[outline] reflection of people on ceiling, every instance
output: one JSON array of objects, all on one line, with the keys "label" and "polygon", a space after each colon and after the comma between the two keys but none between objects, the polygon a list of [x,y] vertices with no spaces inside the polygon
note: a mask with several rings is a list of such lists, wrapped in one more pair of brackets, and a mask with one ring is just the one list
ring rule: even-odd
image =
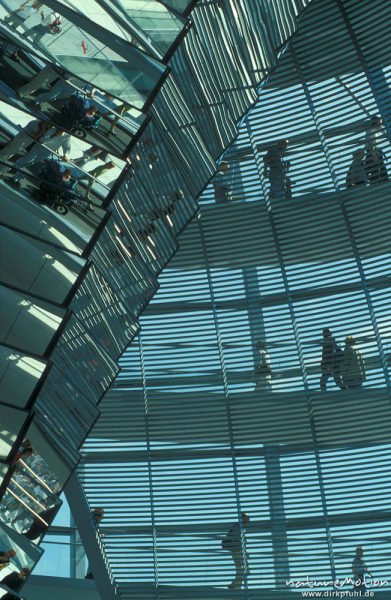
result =
[{"label": "reflection of people on ceiling", "polygon": [[65,77],[65,72],[64,70],[53,65],[46,65],[40,72],[28,81],[25,85],[21,86],[18,90],[18,95],[23,98],[29,95],[33,92],[42,88],[48,88],[54,83],[61,77]]},{"label": "reflection of people on ceiling", "polygon": [[[14,571],[4,577],[0,582],[2,584],[6,586],[12,591],[19,592],[30,572],[30,568],[24,568],[20,571]],[[13,594],[9,592],[3,596],[1,600],[18,600],[18,597]]]},{"label": "reflection of people on ceiling", "polygon": [[256,352],[257,356],[255,364],[254,374],[255,378],[256,388],[257,391],[267,391],[271,389],[271,385],[272,371],[270,362],[270,358],[264,343],[260,341],[256,345]]},{"label": "reflection of people on ceiling", "polygon": [[0,548],[0,570],[1,570],[6,567],[9,566],[12,560],[16,555],[16,551],[11,548],[7,550],[1,550]]},{"label": "reflection of people on ceiling", "polygon": [[291,199],[292,195],[291,190],[292,183],[287,174],[290,167],[290,162],[285,160],[285,155],[290,141],[284,139],[269,148],[264,158],[264,177],[269,178],[270,186],[270,198],[278,198]]},{"label": "reflection of people on ceiling", "polygon": [[364,185],[368,183],[368,179],[366,171],[364,158],[365,158],[365,149],[356,149],[352,154],[352,161],[348,170],[346,178],[346,187],[351,188],[360,185]]},{"label": "reflection of people on ceiling", "polygon": [[[9,15],[4,18],[4,22],[12,28],[16,29],[20,26],[25,25],[27,20],[37,15],[43,5],[41,1],[35,0],[27,0],[21,4],[17,10],[12,11]],[[43,11],[41,11],[41,15],[44,15]]]},{"label": "reflection of people on ceiling", "polygon": [[25,31],[25,35],[31,38],[32,43],[39,46],[43,37],[47,34],[56,35],[62,31],[62,25],[61,16],[57,12],[45,10],[41,12],[41,22]]},{"label": "reflection of people on ceiling", "polygon": [[[0,150],[0,161],[6,161],[14,155],[19,153],[31,144],[36,140],[39,140],[41,135],[50,127],[51,124],[35,119],[31,121],[17,133],[14,137],[5,147]],[[3,162],[0,166],[0,174],[5,172],[8,170],[8,166]]]},{"label": "reflection of people on ceiling", "polygon": [[217,173],[213,181],[213,185],[214,189],[216,203],[220,203],[227,202],[232,199],[231,185],[230,176],[230,164],[226,161],[222,161],[219,166]]},{"label": "reflection of people on ceiling", "polygon": [[73,163],[79,167],[83,167],[89,162],[93,160],[100,160],[106,162],[111,159],[107,151],[102,149],[98,146],[91,146],[84,151],[82,156],[77,158],[73,159]]},{"label": "reflection of people on ceiling", "polygon": [[38,164],[51,157],[52,151],[57,152],[62,149],[63,155],[63,159],[67,161],[71,148],[71,136],[67,133],[52,127],[41,137],[41,143],[36,143],[27,154],[16,161],[13,166],[18,170],[12,181],[15,184],[20,185],[20,181],[24,178],[24,174],[20,170],[31,164]]}]

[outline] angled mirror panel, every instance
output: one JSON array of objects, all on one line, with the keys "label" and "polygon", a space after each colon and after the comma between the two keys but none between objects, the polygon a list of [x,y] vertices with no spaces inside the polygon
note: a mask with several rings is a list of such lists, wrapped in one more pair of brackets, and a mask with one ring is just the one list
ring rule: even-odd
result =
[{"label": "angled mirror panel", "polygon": [[[20,187],[13,187],[13,183],[7,183],[0,181],[0,189],[5,198],[10,200],[4,212],[2,210],[3,223],[10,225],[14,225],[18,230],[20,225],[14,217],[20,212],[18,204],[25,204],[27,218],[30,213],[39,216],[39,224],[42,231],[49,220],[55,223],[55,227],[48,227],[46,232],[50,237],[68,243],[67,236],[68,224],[73,233],[77,233],[76,241],[84,240],[84,248],[99,225],[106,212],[98,206],[94,205],[85,198],[80,197],[77,193],[61,187],[59,194],[57,188],[54,192],[52,184],[48,187],[30,171],[26,169],[20,171],[18,175],[21,179]],[[46,189],[40,189],[41,184]]]},{"label": "angled mirror panel", "polygon": [[60,214],[72,208],[87,212],[102,205],[111,187],[118,177],[126,164],[115,156],[110,155],[107,151],[96,145],[91,145],[54,127],[47,122],[32,118],[30,114],[4,102],[0,102],[0,134],[5,144],[0,151],[0,174],[4,183],[12,187],[27,188],[33,197]]},{"label": "angled mirror panel", "polygon": [[110,14],[100,3],[95,0],[89,0],[82,6],[75,0],[59,0],[60,4],[86,17],[94,23],[106,29],[113,34],[128,42],[132,42],[132,36],[126,32]]},{"label": "angled mirror panel", "polygon": [[[124,138],[122,144],[127,146],[146,118],[144,114],[130,103],[104,90],[98,88],[90,82],[81,78],[79,74],[74,75],[65,69],[43,61],[17,44],[10,43],[10,39],[0,34],[0,44],[2,51],[0,58],[1,71],[0,81],[3,85],[1,90],[5,101],[13,101],[16,106],[26,107],[37,116],[44,116],[50,120],[62,123],[64,127],[76,130],[76,124],[81,125],[79,137],[88,139],[96,138],[105,147],[106,143],[118,153],[118,148],[115,144],[114,133],[121,133]],[[84,104],[95,108],[100,117],[98,128],[98,120],[81,120],[81,115],[75,112],[77,105],[73,111],[62,109],[72,97],[77,95],[84,99]]]},{"label": "angled mirror panel", "polygon": [[[35,452],[34,448],[30,446],[32,452],[29,456],[21,458],[17,461],[0,506],[0,518],[6,523],[12,523],[13,528],[17,531],[24,534],[27,539],[34,540],[45,531],[61,504],[56,494],[59,490],[59,480],[53,481],[53,473],[48,474],[47,464],[40,455]],[[28,439],[22,444],[31,443]]]},{"label": "angled mirror panel", "polygon": [[144,1],[142,0],[114,0],[116,5],[120,7],[128,20],[150,39],[163,55],[167,52],[187,23],[179,17],[171,12],[163,5],[155,0]]},{"label": "angled mirror panel", "polygon": [[0,463],[0,486],[1,486],[8,471],[8,465],[3,463]]},{"label": "angled mirror panel", "polygon": [[1,304],[0,319],[0,343],[8,345],[38,355],[43,355],[60,326],[66,314],[65,310],[31,296],[0,285],[0,300]]},{"label": "angled mirror panel", "polygon": [[23,428],[29,417],[28,413],[22,410],[0,404],[0,460],[4,461],[8,458],[11,451],[22,428]]},{"label": "angled mirror panel", "polygon": [[3,258],[0,273],[0,280],[9,285],[25,289],[28,292],[34,293],[51,301],[62,303],[75,284],[85,264],[85,260],[65,252],[8,228],[0,226],[0,254]]},{"label": "angled mirror panel", "polygon": [[78,255],[82,253],[90,241],[91,235],[86,235],[82,231],[77,229],[70,223],[60,219],[58,214],[53,211],[44,209],[44,207],[36,203],[22,199],[18,191],[2,184],[0,179],[0,187],[2,194],[1,217],[2,223],[17,232],[24,233],[43,243],[48,242],[61,250],[62,248]]},{"label": "angled mirror panel", "polygon": [[75,384],[93,403],[97,403],[106,389],[110,385],[118,370],[116,363],[107,353],[104,348],[98,345],[81,322],[73,315],[70,319],[61,337],[52,354],[52,360],[62,373],[65,380],[71,378]]},{"label": "angled mirror panel", "polygon": [[[78,77],[136,107],[141,109],[150,94],[156,87],[164,71],[164,67],[125,42],[118,39],[109,32],[99,31],[99,35],[106,39],[103,42],[46,6],[41,4],[41,11],[51,20],[56,13],[61,22],[56,32],[51,33],[48,26],[44,26],[40,23],[27,27],[23,22],[18,24],[17,19],[5,20],[6,14],[5,10],[0,16],[8,29],[7,35],[11,38],[15,29],[24,32],[22,36],[30,42],[32,51],[38,50],[44,53],[50,61],[54,61]],[[68,15],[77,22],[84,19],[84,23],[92,31],[97,34],[96,25],[91,22],[86,23],[83,15],[78,20],[78,15],[65,9],[59,11]],[[121,54],[112,49],[110,45],[115,46]],[[8,54],[13,58],[8,48]]]},{"label": "angled mirror panel", "polygon": [[[75,450],[78,450],[90,428],[95,421],[99,413],[97,407],[88,400],[77,388],[70,380],[64,382],[64,378],[57,368],[53,366],[50,378],[39,394],[35,407],[37,413],[43,419],[47,418],[52,421],[54,428],[61,433],[61,434]],[[60,405],[62,407],[61,411],[57,410]]]},{"label": "angled mirror panel", "polygon": [[41,361],[34,357],[14,351],[4,346],[0,346],[0,395],[2,402],[19,407],[25,407],[28,403],[40,379],[44,372],[46,366],[45,362]]},{"label": "angled mirror panel", "polygon": [[164,5],[169,8],[179,13],[184,13],[190,6],[190,5],[194,3],[194,0],[158,0],[160,4]]},{"label": "angled mirror panel", "polygon": [[[27,193],[30,199],[57,214],[59,220],[63,223],[65,218],[73,224],[72,230],[80,230],[84,238],[88,240],[99,224],[105,212],[100,206],[105,199],[113,180],[119,175],[124,163],[119,159],[113,158],[97,147],[92,147],[67,133],[38,120],[32,119],[31,115],[5,103],[1,103],[0,131],[6,144],[0,153],[3,157],[0,167],[1,178],[0,185],[4,188],[4,196],[14,198]],[[81,159],[87,168],[77,165]],[[2,213],[2,220],[7,213],[6,208]],[[36,139],[31,135],[37,135],[42,143]]]},{"label": "angled mirror panel", "polygon": [[[36,454],[40,456],[44,461],[46,470],[43,478],[53,490],[56,486],[62,488],[72,471],[77,461],[69,463],[68,455],[61,452],[61,445],[56,443],[52,438],[46,435],[47,430],[43,425],[41,421],[37,419],[30,426],[28,432],[28,438]],[[39,472],[43,471],[42,465]]]},{"label": "angled mirror panel", "polygon": [[[26,567],[31,569],[40,558],[42,556],[43,550],[31,542],[31,541],[17,533],[10,527],[4,523],[0,523],[0,548],[3,550],[13,549],[17,553],[10,562],[9,571],[11,566],[19,570]],[[6,574],[5,570],[1,570],[2,577]]]}]

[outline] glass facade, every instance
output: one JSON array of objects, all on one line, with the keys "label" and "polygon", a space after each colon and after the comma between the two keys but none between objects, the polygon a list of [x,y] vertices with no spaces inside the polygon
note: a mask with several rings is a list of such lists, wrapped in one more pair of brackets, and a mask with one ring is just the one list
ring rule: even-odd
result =
[{"label": "glass facade", "polygon": [[[39,573],[81,578],[91,572],[104,600],[169,597],[220,597],[227,585],[248,600],[261,594],[290,597],[307,578],[332,589],[332,581],[351,576],[356,546],[364,545],[368,568],[382,583],[382,600],[391,590],[388,578],[390,479],[386,469],[390,444],[390,205],[390,5],[379,0],[210,1],[86,2],[83,8],[72,1],[27,2],[22,6],[10,1],[0,2],[0,137],[0,168],[2,245],[6,258],[1,273],[4,313],[1,344],[0,530],[3,548],[17,552],[2,573],[35,565],[45,549]],[[104,507],[103,523],[89,511]]]},{"label": "glass facade", "polygon": [[[387,467],[390,448],[390,225],[390,53],[370,57],[371,31],[359,40],[362,3],[315,3],[303,17],[300,30],[259,95],[256,105],[242,123],[236,141],[223,156],[219,172],[200,197],[200,211],[180,237],[180,248],[159,277],[160,289],[142,315],[140,333],[120,361],[121,372],[100,405],[101,415],[84,445],[84,462],[80,474],[90,501],[106,507],[104,529],[108,556],[121,591],[130,599],[137,590],[154,599],[158,593],[202,597],[223,592],[236,573],[232,557],[220,544],[228,529],[244,510],[252,517],[245,534],[250,567],[240,598],[262,597],[267,592],[283,598],[302,593],[293,583],[307,580],[329,582],[324,589],[333,591],[330,581],[352,577],[352,563],[357,545],[364,545],[367,565],[381,583],[371,582],[377,598],[387,598],[391,585],[388,559],[390,478]],[[353,336],[365,363],[365,382],[343,390],[330,375],[325,392],[321,391],[323,330],[330,327],[342,352],[346,336]],[[382,116],[375,145],[384,152],[387,177],[352,186],[347,178],[354,151],[367,149],[373,115]],[[264,172],[266,153],[281,140],[290,140],[285,160],[291,162],[288,174],[293,183],[289,197],[272,189],[273,182]],[[258,341],[265,345],[270,370],[262,369]],[[378,2],[375,9],[386,19],[390,8]],[[347,582],[340,589],[351,592],[354,584]],[[309,48],[317,49],[316,58],[310,59]],[[317,26],[328,18],[327,31]],[[115,422],[116,436],[109,433]]]}]

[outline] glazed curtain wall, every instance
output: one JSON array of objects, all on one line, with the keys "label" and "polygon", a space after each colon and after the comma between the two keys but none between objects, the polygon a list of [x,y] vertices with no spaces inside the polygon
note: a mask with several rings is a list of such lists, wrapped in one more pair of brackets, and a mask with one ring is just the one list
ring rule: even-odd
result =
[{"label": "glazed curtain wall", "polygon": [[[383,120],[379,145],[387,155],[386,167],[391,175],[389,126],[391,113],[389,44],[374,44],[380,34],[389,41],[390,32],[381,26],[389,19],[390,6],[383,2],[365,3],[327,1],[319,5],[323,15],[308,10],[302,29],[259,97],[256,107],[242,125],[237,141],[226,154],[228,199],[220,201],[214,180],[202,196],[200,214],[181,236],[181,248],[159,279],[161,288],[143,316],[141,333],[120,361],[121,373],[101,404],[102,414],[84,447],[83,479],[89,500],[107,506],[106,545],[118,582],[126,596],[182,593],[173,586],[195,587],[194,595],[206,595],[205,586],[226,587],[233,577],[233,563],[221,547],[221,538],[243,509],[252,515],[246,538],[251,570],[247,581],[248,597],[260,588],[287,590],[286,578],[330,580],[350,576],[355,547],[363,543],[370,571],[389,582],[390,538],[390,316],[390,181],[346,189],[346,175],[354,151],[364,147],[371,116],[380,114]],[[346,335],[354,335],[366,363],[367,377],[362,389],[341,391],[330,378],[326,393],[319,392],[322,328],[331,327],[341,347]],[[270,198],[268,181],[263,174],[263,157],[271,144],[289,138],[290,176],[294,182],[292,199]],[[269,390],[257,390],[254,370],[257,359],[255,343],[264,340],[273,370]],[[317,48],[317,61],[310,51]]]}]

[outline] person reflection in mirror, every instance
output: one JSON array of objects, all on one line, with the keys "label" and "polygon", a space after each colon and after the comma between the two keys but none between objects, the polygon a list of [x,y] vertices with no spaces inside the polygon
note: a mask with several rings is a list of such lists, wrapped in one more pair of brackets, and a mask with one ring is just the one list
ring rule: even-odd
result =
[{"label": "person reflection in mirror", "polygon": [[115,108],[115,113],[116,111],[117,115],[113,120],[112,124],[109,130],[112,134],[113,133],[119,121],[124,114],[130,110],[131,106],[127,103],[125,102]]},{"label": "person reflection in mirror", "polygon": [[31,150],[23,157],[17,160],[14,164],[14,166],[18,171],[12,180],[13,184],[20,186],[20,182],[25,176],[20,170],[31,164],[37,164],[51,157],[52,151],[56,152],[62,149],[62,158],[66,161],[68,161],[68,157],[71,150],[71,136],[63,130],[58,130],[52,127],[41,137],[41,143],[35,143]]},{"label": "person reflection in mirror", "polygon": [[353,347],[356,343],[356,340],[351,336],[346,336],[345,343],[341,365],[341,374],[343,383],[346,389],[361,387],[366,379],[366,371],[365,362],[359,350]]},{"label": "person reflection in mirror", "polygon": [[36,1],[27,0],[21,4],[17,10],[13,11],[7,16],[4,18],[4,22],[11,27],[15,29],[24,24],[31,17],[37,15],[43,5],[42,2],[36,0]]},{"label": "person reflection in mirror", "polygon": [[[25,582],[31,570],[28,568],[23,568],[20,572],[15,571],[5,576],[0,582],[2,584],[6,586],[11,590],[18,592],[21,588]],[[2,596],[2,600],[18,600],[20,598],[9,592]]]},{"label": "person reflection in mirror", "polygon": [[[23,98],[32,94],[33,92],[42,88],[48,88],[53,84],[61,77],[67,79],[67,75],[65,71],[61,68],[54,65],[46,65],[41,71],[29,80],[29,81],[19,88],[17,92],[20,97]],[[69,86],[67,89],[69,93]]]},{"label": "person reflection in mirror", "polygon": [[[97,528],[99,528],[99,526],[101,522],[104,517],[104,508],[100,507],[96,507],[91,511],[91,515],[94,521]],[[87,569],[87,573],[85,576],[86,579],[94,579],[94,575],[89,565]]]},{"label": "person reflection in mirror", "polygon": [[[7,16],[4,18],[4,22],[9,26],[16,30],[21,26],[25,25],[28,19],[32,18],[39,13],[42,6],[42,2],[36,0],[36,1],[27,0],[21,4],[17,10],[13,11]],[[11,59],[17,62],[20,62],[19,49],[15,44],[10,43],[5,46],[4,51],[6,55],[10,56]]]},{"label": "person reflection in mirror", "polygon": [[22,443],[15,455],[14,460],[13,458],[12,465],[13,465],[17,464],[19,460],[24,459],[26,459],[30,457],[34,454],[34,450],[31,444],[28,439],[24,439]]},{"label": "person reflection in mirror", "polygon": [[9,143],[0,150],[0,160],[3,164],[0,164],[0,174],[7,171],[9,167],[2,161],[6,161],[11,157],[19,153],[35,141],[39,140],[42,134],[50,127],[50,123],[49,123],[35,119],[28,123],[25,127],[21,128],[19,131]]},{"label": "person reflection in mirror", "polygon": [[14,549],[2,550],[0,548],[0,570],[1,570],[10,564],[11,560],[16,556],[16,552]]},{"label": "person reflection in mirror", "polygon": [[292,180],[286,175],[290,167],[290,162],[283,160],[289,144],[289,140],[285,139],[280,141],[269,149],[264,157],[264,168],[263,173],[264,177],[268,178],[270,183],[270,198],[276,198],[291,199]]},{"label": "person reflection in mirror", "polygon": [[365,158],[365,149],[356,149],[352,155],[353,159],[346,176],[346,187],[350,188],[361,185],[366,185],[368,182],[368,178],[366,170],[364,158]]},{"label": "person reflection in mirror", "polygon": [[[63,72],[63,74],[54,84],[49,90],[40,94],[32,99],[33,104],[39,105],[45,102],[49,103],[58,100],[71,97],[79,94],[78,86],[80,83],[80,79],[67,73]],[[85,98],[85,107],[86,109],[90,107],[90,103],[87,99],[93,98],[93,92],[89,93],[81,93],[81,98]],[[24,90],[29,89],[29,86],[24,86]]]},{"label": "person reflection in mirror", "polygon": [[62,26],[61,17],[59,13],[46,9],[41,12],[41,22],[28,29],[24,33],[24,35],[30,37],[31,35],[31,40],[34,45],[40,46],[42,38],[47,34],[55,35],[61,32]]},{"label": "person reflection in mirror", "polygon": [[95,160],[100,160],[106,162],[111,159],[109,153],[98,146],[92,146],[83,152],[82,156],[77,158],[73,159],[73,163],[79,167],[83,167],[89,162]]},{"label": "person reflection in mirror", "polygon": [[229,589],[240,589],[245,575],[250,575],[248,559],[248,554],[246,551],[245,528],[249,525],[250,519],[249,515],[246,513],[241,513],[241,523],[239,522],[235,523],[229,530],[222,541],[222,548],[230,553],[235,567],[235,576],[232,582],[228,586]]},{"label": "person reflection in mirror", "polygon": [[265,345],[263,342],[258,342],[256,345],[257,356],[255,365],[254,374],[256,385],[256,391],[270,391],[271,387],[272,370],[270,363],[270,358]]},{"label": "person reflection in mirror", "polygon": [[320,367],[321,373],[320,384],[320,388],[322,392],[326,391],[329,378],[333,376],[336,385],[342,389],[344,388],[341,377],[341,365],[343,354],[334,337],[332,331],[328,328],[324,328],[322,334],[323,334],[322,347],[322,354]]},{"label": "person reflection in mirror", "polygon": [[[95,180],[103,176],[107,172],[111,170],[116,167],[114,161],[110,160],[102,165],[96,167],[84,175],[78,177],[79,180],[88,179],[88,182],[86,190],[86,198],[89,199],[91,195],[91,191]],[[94,207],[90,201],[88,205],[89,210],[94,210]]]}]

